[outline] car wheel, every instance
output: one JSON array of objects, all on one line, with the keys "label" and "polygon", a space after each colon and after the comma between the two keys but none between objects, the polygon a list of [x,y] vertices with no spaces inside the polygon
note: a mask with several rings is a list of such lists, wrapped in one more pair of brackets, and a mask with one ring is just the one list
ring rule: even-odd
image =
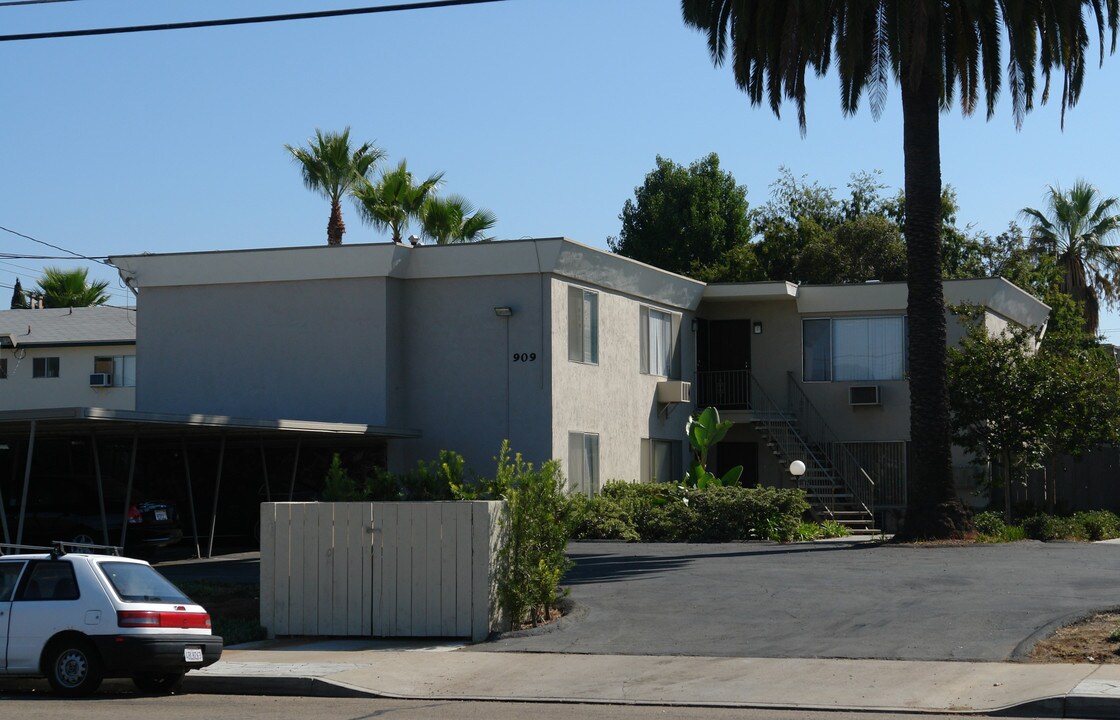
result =
[{"label": "car wheel", "polygon": [[103,676],[101,662],[95,651],[86,640],[79,638],[67,638],[53,643],[49,646],[45,655],[46,660],[44,664],[48,681],[53,689],[60,694],[79,696],[92,694],[100,686]]},{"label": "car wheel", "polygon": [[154,694],[170,694],[176,692],[180,689],[184,675],[182,672],[162,675],[145,675],[135,676],[132,678],[135,686],[142,692]]}]

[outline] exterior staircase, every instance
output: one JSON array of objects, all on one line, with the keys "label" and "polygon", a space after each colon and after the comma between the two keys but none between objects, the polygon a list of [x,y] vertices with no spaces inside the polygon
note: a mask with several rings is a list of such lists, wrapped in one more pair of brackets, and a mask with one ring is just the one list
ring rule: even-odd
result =
[{"label": "exterior staircase", "polygon": [[794,377],[789,372],[787,407],[779,407],[762,388],[752,374],[749,378],[750,390],[748,407],[750,421],[783,471],[788,472],[789,465],[795,460],[802,460],[807,470],[795,483],[805,492],[813,515],[817,521],[832,520],[849,528],[854,535],[876,535],[882,532],[874,526],[875,483],[855,457],[838,438],[806,396]]}]

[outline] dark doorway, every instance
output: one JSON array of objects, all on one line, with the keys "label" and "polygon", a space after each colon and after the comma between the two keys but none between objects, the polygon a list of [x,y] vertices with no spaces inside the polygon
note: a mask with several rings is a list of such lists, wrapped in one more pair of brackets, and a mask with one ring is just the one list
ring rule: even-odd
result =
[{"label": "dark doorway", "polygon": [[749,373],[751,365],[751,321],[747,319],[701,321],[697,329],[698,359],[699,404],[723,408],[748,407],[750,402]]},{"label": "dark doorway", "polygon": [[733,467],[737,465],[742,465],[744,469],[739,483],[745,487],[752,487],[759,484],[758,449],[758,444],[754,442],[733,442],[723,441],[716,446],[715,455],[716,476],[721,477]]}]

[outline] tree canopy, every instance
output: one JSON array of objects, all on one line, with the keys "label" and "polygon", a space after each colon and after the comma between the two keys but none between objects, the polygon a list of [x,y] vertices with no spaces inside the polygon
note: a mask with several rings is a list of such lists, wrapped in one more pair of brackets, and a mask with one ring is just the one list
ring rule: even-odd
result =
[{"label": "tree canopy", "polygon": [[42,297],[44,307],[51,308],[85,307],[103,305],[109,300],[109,296],[105,291],[108,286],[108,281],[89,282],[87,268],[62,269],[55,267],[45,267],[42,276],[38,282],[38,292]]},{"label": "tree canopy", "polygon": [[383,151],[367,142],[352,150],[349,135],[351,128],[347,127],[340,133],[316,131],[315,137],[309,139],[307,147],[284,146],[299,165],[304,184],[309,189],[318,193],[330,201],[331,209],[327,229],[327,242],[331,245],[340,245],[346,228],[341,213],[341,199],[358,183],[367,177],[375,165],[384,155]]},{"label": "tree canopy", "polygon": [[607,240],[611,251],[669,271],[692,276],[710,282],[753,280],[759,274],[750,248],[751,230],[745,187],[737,184],[733,176],[720,168],[718,155],[713,153],[685,167],[657,155],[654,169],[647,174],[642,185],[635,188],[633,200],[627,199],[619,218],[622,223],[620,234]]}]

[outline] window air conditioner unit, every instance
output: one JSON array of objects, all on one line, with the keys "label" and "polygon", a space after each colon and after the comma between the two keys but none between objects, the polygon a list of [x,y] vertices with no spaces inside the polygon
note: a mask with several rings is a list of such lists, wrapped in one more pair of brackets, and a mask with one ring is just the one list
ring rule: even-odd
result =
[{"label": "window air conditioner unit", "polygon": [[679,403],[691,403],[691,383],[677,380],[668,380],[657,383],[657,401],[662,404]]},{"label": "window air conditioner unit", "polygon": [[112,387],[112,375],[109,373],[94,373],[90,375],[90,387]]},{"label": "window air conditioner unit", "polygon": [[849,403],[853,406],[872,406],[881,404],[880,386],[874,385],[869,386],[849,386]]}]

